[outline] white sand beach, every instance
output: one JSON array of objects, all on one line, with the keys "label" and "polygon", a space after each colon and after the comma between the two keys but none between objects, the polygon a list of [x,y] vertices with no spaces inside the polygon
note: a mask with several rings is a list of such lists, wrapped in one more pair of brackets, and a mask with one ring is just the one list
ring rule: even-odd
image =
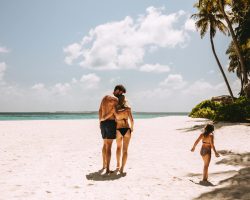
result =
[{"label": "white sand beach", "polygon": [[[115,174],[109,176],[98,173],[102,165],[101,151],[102,140],[97,120],[80,120],[0,121],[0,200],[45,200],[49,199],[58,200],[104,200],[119,199],[123,200],[140,199],[188,200],[197,198],[204,199],[250,199],[250,147],[248,143],[250,138],[250,124],[238,124],[222,123],[216,124],[215,135],[215,144],[218,151],[222,153],[221,157],[217,158],[213,155],[209,170],[209,180],[213,186],[205,186],[198,183],[202,177],[203,162],[199,154],[201,144],[197,145],[195,153],[189,152],[195,140],[201,132],[202,125],[207,121],[203,119],[193,119],[183,116],[172,116],[159,118],[135,120],[135,127],[129,148],[128,160],[125,170],[127,174],[123,176]],[[115,157],[116,144],[114,140],[112,152],[111,169],[115,169],[116,164]]]}]

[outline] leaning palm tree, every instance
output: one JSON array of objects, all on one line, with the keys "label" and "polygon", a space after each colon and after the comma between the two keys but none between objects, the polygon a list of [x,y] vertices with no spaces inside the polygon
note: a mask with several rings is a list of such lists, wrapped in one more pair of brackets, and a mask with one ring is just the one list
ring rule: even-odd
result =
[{"label": "leaning palm tree", "polygon": [[232,42],[231,42],[228,49],[227,48],[226,54],[228,54],[230,62],[229,63],[228,71],[231,72],[236,72],[237,77],[240,79],[241,87],[240,93],[239,94],[240,96],[244,95],[243,87],[244,87],[243,79],[241,69],[239,60],[237,54],[236,54],[234,46]]},{"label": "leaning palm tree", "polygon": [[216,31],[218,28],[222,33],[226,34],[227,33],[227,29],[226,27],[221,20],[223,17],[222,15],[215,12],[216,11],[212,4],[209,2],[205,3],[207,4],[195,4],[195,6],[200,11],[197,13],[192,15],[191,18],[197,20],[195,24],[197,29],[200,31],[201,38],[203,38],[209,29],[210,36],[210,40],[213,53],[220,70],[223,76],[225,82],[227,86],[229,93],[232,98],[234,98],[233,94],[225,74],[221,64],[215,50],[213,39],[215,37]]},{"label": "leaning palm tree", "polygon": [[245,63],[242,52],[240,48],[239,43],[238,43],[236,35],[233,29],[232,24],[229,19],[225,11],[225,6],[226,2],[225,1],[227,0],[218,0],[220,10],[223,15],[224,18],[228,26],[230,33],[232,36],[233,42],[235,47],[235,51],[237,54],[238,55],[242,70],[241,68],[241,70],[243,74],[243,80],[245,86],[248,82],[247,71]]},{"label": "leaning palm tree", "polygon": [[241,49],[239,43],[238,43],[236,35],[232,26],[232,23],[229,18],[225,10],[225,6],[232,6],[232,5],[234,2],[234,0],[199,0],[199,6],[205,5],[208,4],[208,3],[213,5],[213,7],[217,7],[219,12],[222,14],[223,18],[226,22],[230,33],[232,37],[233,43],[235,47],[235,51],[239,59],[241,68],[241,71],[243,75],[243,81],[244,85],[247,85],[248,81],[247,69],[245,63]]}]

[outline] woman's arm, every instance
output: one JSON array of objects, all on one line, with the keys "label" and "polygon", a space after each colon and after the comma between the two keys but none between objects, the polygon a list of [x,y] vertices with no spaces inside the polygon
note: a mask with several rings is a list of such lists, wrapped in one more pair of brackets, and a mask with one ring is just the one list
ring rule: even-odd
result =
[{"label": "woman's arm", "polygon": [[216,150],[214,144],[214,136],[212,135],[210,135],[210,139],[211,147],[212,148],[214,152],[216,157],[219,157],[220,156],[218,152]]},{"label": "woman's arm", "polygon": [[128,111],[128,115],[131,125],[130,130],[131,128],[131,132],[133,132],[134,122],[132,114],[131,107]]},{"label": "woman's arm", "polygon": [[195,148],[199,142],[202,138],[202,134],[200,134],[200,135],[196,141],[195,142],[191,150],[193,153],[195,149]]}]

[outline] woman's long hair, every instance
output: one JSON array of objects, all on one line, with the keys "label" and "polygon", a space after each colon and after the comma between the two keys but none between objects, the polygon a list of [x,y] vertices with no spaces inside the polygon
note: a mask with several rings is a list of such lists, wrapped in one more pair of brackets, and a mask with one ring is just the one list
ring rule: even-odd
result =
[{"label": "woman's long hair", "polygon": [[207,124],[204,129],[204,132],[203,133],[205,137],[206,137],[211,133],[214,131],[214,126],[211,124]]},{"label": "woman's long hair", "polygon": [[125,102],[126,104],[125,97],[124,95],[119,95],[118,98],[118,103],[116,107],[116,111],[123,109],[127,108],[126,107]]}]

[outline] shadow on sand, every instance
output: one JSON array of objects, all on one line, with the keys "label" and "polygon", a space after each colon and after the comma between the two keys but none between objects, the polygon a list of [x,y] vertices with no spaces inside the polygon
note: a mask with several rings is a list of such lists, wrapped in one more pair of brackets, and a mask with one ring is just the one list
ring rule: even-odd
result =
[{"label": "shadow on sand", "polygon": [[126,173],[118,173],[118,171],[117,170],[112,173],[108,174],[103,174],[104,170],[98,170],[100,171],[90,173],[86,175],[86,177],[88,180],[101,181],[110,181],[114,180],[119,179],[126,176]]},{"label": "shadow on sand", "polygon": [[249,200],[250,198],[250,153],[238,154],[228,151],[221,151],[219,152],[223,155],[229,156],[228,157],[216,163],[217,164],[221,164],[239,166],[243,166],[243,168],[238,171],[237,174],[227,179],[220,181],[219,184],[224,186],[224,187],[216,189],[210,192],[202,194],[194,200],[198,200],[208,199],[213,200],[222,199],[233,200],[238,199],[245,200]]},{"label": "shadow on sand", "polygon": [[217,186],[212,183],[208,181],[201,181],[197,182],[191,179],[189,180],[195,184],[208,187],[209,186],[214,186],[212,187]]},{"label": "shadow on sand", "polygon": [[[224,122],[213,122],[210,120],[200,120],[202,121],[197,120],[196,122],[202,122],[202,124],[191,126],[193,127],[190,127],[178,129],[177,130],[185,132],[190,132],[203,129],[206,124],[209,123],[213,123],[213,124],[217,130],[223,127],[228,126],[235,126],[236,124],[236,123]],[[245,123],[237,123],[237,124],[241,125],[250,126],[250,125],[249,121],[247,124],[247,122]]]}]

